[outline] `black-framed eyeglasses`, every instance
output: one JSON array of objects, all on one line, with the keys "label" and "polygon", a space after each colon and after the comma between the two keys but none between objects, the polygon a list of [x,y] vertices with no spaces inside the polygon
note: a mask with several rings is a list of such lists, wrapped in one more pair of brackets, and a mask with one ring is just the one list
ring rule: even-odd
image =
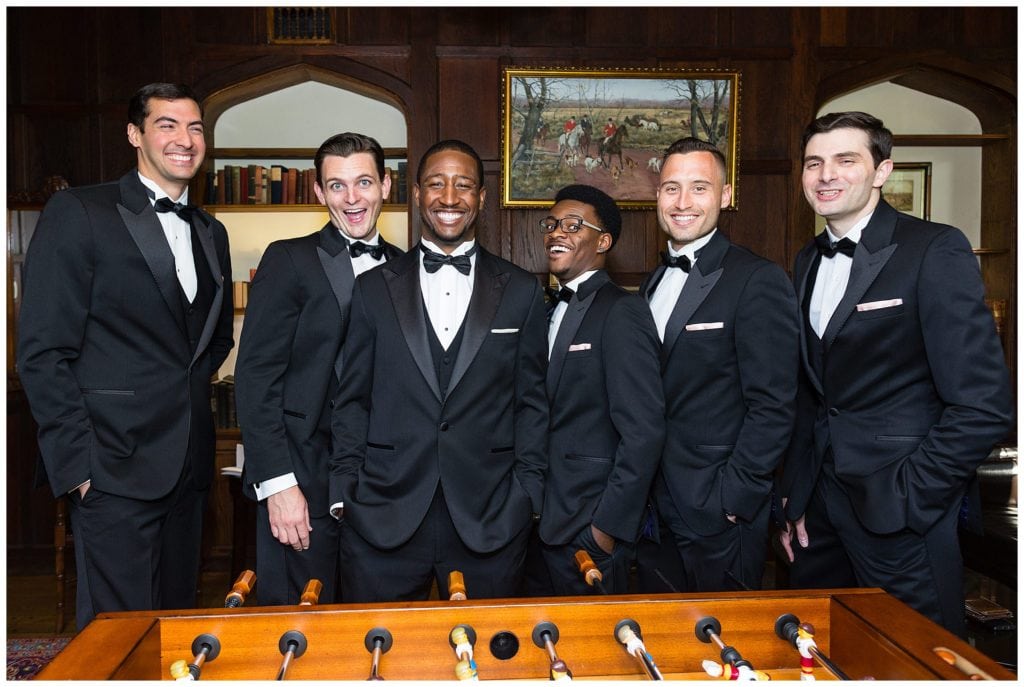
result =
[{"label": "black-framed eyeglasses", "polygon": [[544,218],[539,221],[540,230],[544,233],[550,233],[559,228],[565,233],[577,233],[584,225],[604,234],[605,230],[586,221],[580,217],[570,215],[560,219],[550,216]]}]

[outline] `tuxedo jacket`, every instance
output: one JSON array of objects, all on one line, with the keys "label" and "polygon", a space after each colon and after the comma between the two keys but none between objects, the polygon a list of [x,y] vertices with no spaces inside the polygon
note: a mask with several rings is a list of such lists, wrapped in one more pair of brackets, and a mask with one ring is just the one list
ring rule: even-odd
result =
[{"label": "tuxedo jacket", "polygon": [[534,276],[478,247],[472,294],[462,328],[462,337],[446,393],[441,392],[430,347],[431,325],[427,318],[419,280],[420,251],[415,249],[357,278],[352,298],[350,328],[343,347],[344,365],[332,421],[333,446],[330,481],[330,502],[344,502],[344,520],[375,547],[385,549],[400,545],[413,536],[440,485],[457,532],[469,549],[487,554],[505,545],[531,521],[531,513],[541,513],[543,476],[547,465],[546,322],[541,286]]},{"label": "tuxedo jacket", "polygon": [[[235,369],[236,408],[245,446],[244,485],[249,496],[256,497],[252,484],[293,472],[314,516],[326,516],[330,430],[330,401],[336,394],[342,362],[339,354],[348,324],[350,299],[355,279],[351,258],[339,230],[329,222],[319,231],[307,236],[273,242],[266,249],[252,282]],[[388,261],[403,252],[380,239]]]},{"label": "tuxedo jacket", "polygon": [[213,279],[212,305],[197,342],[189,343],[182,292],[176,276],[173,254],[144,187],[134,169],[117,182],[57,192],[45,207],[26,256],[23,301],[19,325],[18,370],[39,428],[39,445],[52,490],[59,497],[89,479],[99,491],[150,501],[165,495],[175,486],[190,454],[195,485],[202,489],[211,483],[215,442],[209,382],[233,345],[233,309],[231,288],[223,288],[231,273],[227,234],[222,224],[200,209],[193,217],[193,237]]},{"label": "tuxedo jacket", "polygon": [[[700,252],[668,320],[662,346],[662,373],[666,405],[667,435],[659,479],[663,479],[674,504],[657,504],[659,509],[675,507],[685,522],[698,534],[713,535],[730,527],[727,512],[749,522],[768,502],[774,471],[782,459],[794,425],[798,361],[798,314],[792,287],[786,273],[776,264],[735,245],[718,229]],[[661,266],[641,285],[641,292],[649,297],[666,268]]]},{"label": "tuxedo jacket", "polygon": [[[921,534],[950,508],[958,508],[965,485],[996,442],[1004,438],[1012,426],[1013,416],[1009,377],[990,311],[986,308],[979,267],[967,240],[958,229],[913,218],[880,201],[857,245],[847,288],[820,341],[820,373],[813,368],[816,343],[805,313],[801,318],[803,396],[810,400],[783,471],[781,489],[788,498],[786,516],[794,521],[804,512],[827,449],[832,451],[836,475],[848,492],[864,527],[881,535],[908,527]],[[796,256],[794,278],[800,304],[809,302],[819,258],[813,240]]]},{"label": "tuxedo jacket", "polygon": [[659,462],[665,434],[664,412],[657,331],[649,307],[642,299],[616,286],[602,269],[581,284],[566,309],[553,346],[547,374],[547,389],[550,406],[549,465],[545,485],[544,509],[539,530],[542,541],[554,545],[568,544],[583,528],[592,524],[621,541],[635,543],[646,507],[648,491]]}]

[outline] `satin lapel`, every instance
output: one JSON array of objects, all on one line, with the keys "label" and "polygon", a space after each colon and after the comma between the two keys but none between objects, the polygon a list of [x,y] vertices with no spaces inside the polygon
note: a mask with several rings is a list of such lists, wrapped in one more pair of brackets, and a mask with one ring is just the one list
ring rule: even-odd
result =
[{"label": "satin lapel", "polygon": [[809,282],[809,276],[817,251],[812,245],[810,250],[805,249],[798,256],[796,274],[797,303],[799,307],[801,324],[800,348],[802,364],[817,393],[823,395],[822,385],[810,360],[808,348],[808,336],[816,336],[813,332],[805,310],[804,305],[811,295],[809,289],[813,286]]},{"label": "satin lapel", "polygon": [[152,207],[136,172],[132,171],[120,179],[120,187],[122,202],[117,208],[128,231],[144,258],[160,292],[174,320],[183,334],[187,333],[179,292],[179,285],[175,270],[174,257],[155,211]]},{"label": "satin lapel", "polygon": [[552,350],[552,355],[549,361],[547,377],[547,387],[549,399],[554,397],[570,344],[574,339],[590,307],[593,303],[600,288],[609,279],[606,273],[598,272],[589,279],[580,287],[579,291],[584,291],[583,287],[596,280],[596,287],[581,297],[578,291],[576,299],[569,303],[560,325]]},{"label": "satin lapel", "polygon": [[828,323],[822,340],[825,351],[830,347],[859,302],[897,248],[896,244],[888,244],[876,252],[871,253],[863,240],[858,244],[854,255],[849,282],[845,293]]},{"label": "satin lapel", "polygon": [[665,337],[662,349],[663,363],[674,346],[679,335],[696,310],[706,298],[721,276],[724,270],[720,268],[705,276],[700,273],[699,265],[695,265],[687,277],[675,307],[666,325]]},{"label": "satin lapel", "polygon": [[430,349],[427,329],[429,325],[426,319],[419,281],[419,253],[409,252],[400,259],[386,263],[383,274],[405,341],[416,364],[428,385],[438,401],[443,401]]},{"label": "satin lapel", "polygon": [[192,221],[194,229],[208,263],[214,281],[215,289],[211,306],[192,361],[193,364],[205,349],[211,338],[219,319],[224,296],[224,276],[221,271],[218,259],[210,225],[205,214],[201,212],[194,212]]},{"label": "satin lapel", "polygon": [[638,292],[645,300],[650,301],[652,288],[656,286],[660,282],[666,268],[664,265],[659,265],[641,284]]},{"label": "satin lapel", "polygon": [[475,270],[473,291],[466,314],[463,338],[448,386],[448,394],[450,395],[466,372],[489,333],[490,329],[510,276],[507,272],[501,272],[499,266],[487,252],[478,247]]},{"label": "satin lapel", "polygon": [[[350,304],[355,275],[351,262],[351,258],[335,227],[329,223],[319,232],[318,238],[317,255],[338,305],[339,311],[344,318],[347,314]],[[336,374],[340,379],[342,367],[342,355],[339,349],[334,366]]]}]

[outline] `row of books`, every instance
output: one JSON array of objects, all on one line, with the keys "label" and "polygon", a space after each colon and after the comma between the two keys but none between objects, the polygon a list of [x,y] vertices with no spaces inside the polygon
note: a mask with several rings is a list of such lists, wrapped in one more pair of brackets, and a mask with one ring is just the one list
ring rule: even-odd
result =
[{"label": "row of books", "polygon": [[[318,204],[314,189],[316,174],[315,168],[302,169],[290,168],[280,165],[265,166],[261,165],[227,165],[220,170],[207,172],[206,182],[206,204],[236,205]],[[397,171],[386,167],[386,173],[392,177],[391,191],[385,203],[402,204],[407,203],[407,163],[403,161],[398,163]]]},{"label": "row of books", "polygon": [[211,408],[213,413],[215,428],[224,429],[238,428],[235,400],[235,383],[232,375],[227,375],[211,384]]}]

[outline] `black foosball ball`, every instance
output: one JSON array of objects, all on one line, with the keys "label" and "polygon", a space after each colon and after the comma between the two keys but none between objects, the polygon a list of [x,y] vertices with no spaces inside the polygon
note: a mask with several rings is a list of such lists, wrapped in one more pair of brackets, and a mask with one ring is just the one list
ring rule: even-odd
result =
[{"label": "black foosball ball", "polygon": [[628,680],[667,679],[798,680],[886,679],[917,680],[1017,679],[1011,672],[877,588],[661,595],[653,597],[602,595],[545,599],[458,600],[358,605],[260,607],[100,614],[40,674],[38,679],[367,680],[560,680],[583,679]]}]

